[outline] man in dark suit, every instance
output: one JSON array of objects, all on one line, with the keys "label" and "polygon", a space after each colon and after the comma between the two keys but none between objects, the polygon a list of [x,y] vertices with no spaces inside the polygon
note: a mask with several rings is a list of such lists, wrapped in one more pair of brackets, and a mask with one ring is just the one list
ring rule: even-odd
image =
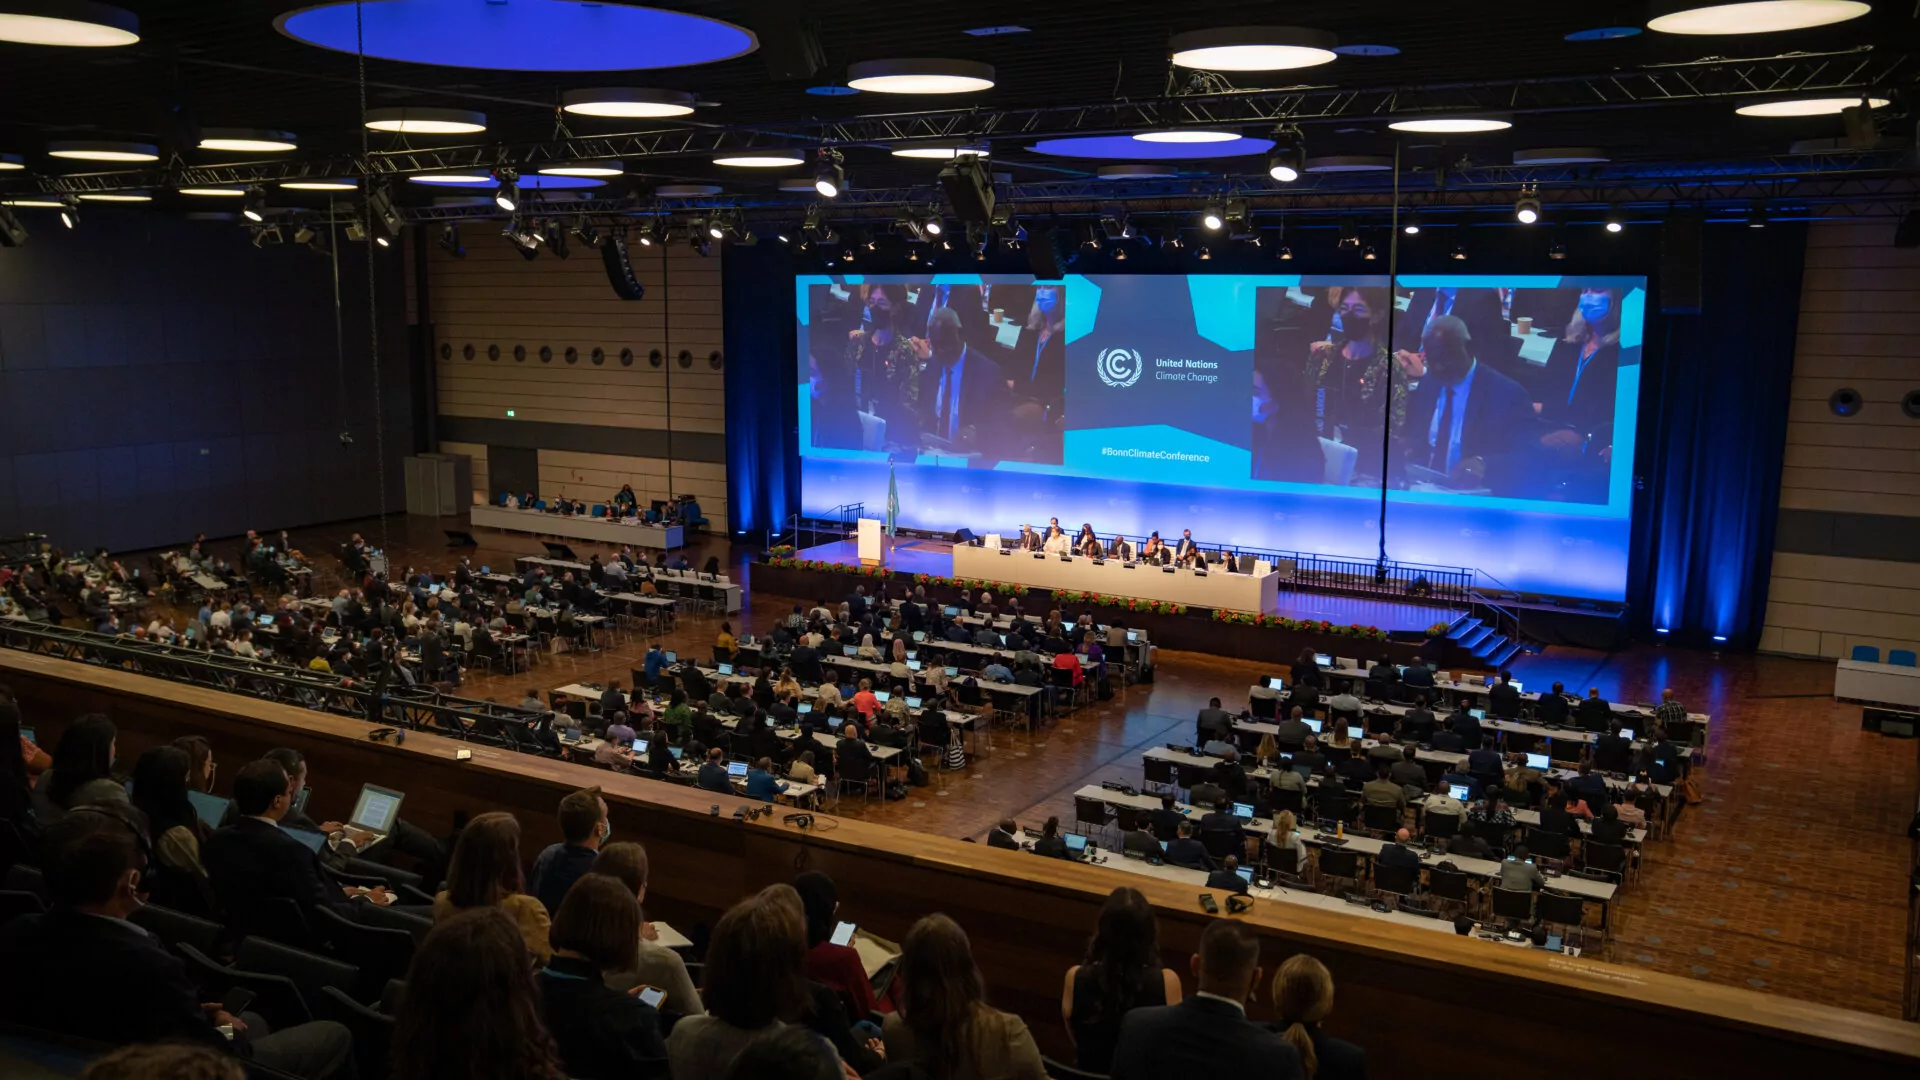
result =
[{"label": "man in dark suit", "polygon": [[1192,538],[1190,529],[1183,529],[1182,536],[1175,546],[1173,556],[1176,563],[1185,563],[1198,560],[1200,556],[1196,541]]},{"label": "man in dark suit", "polygon": [[1428,326],[1423,344],[1426,368],[1408,399],[1400,453],[1404,463],[1445,475],[1452,486],[1463,488],[1488,487],[1498,494],[1521,472],[1509,461],[1516,452],[1531,444],[1539,427],[1528,394],[1508,376],[1474,361],[1468,327],[1454,316],[1442,316]]},{"label": "man in dark suit", "polygon": [[[1423,693],[1416,698],[1414,706],[1400,718],[1398,725],[1398,736],[1401,740],[1421,744],[1429,744],[1434,740],[1437,724],[1435,716],[1428,707],[1428,697]],[[1409,668],[1410,672],[1416,669]]]},{"label": "man in dark suit", "polygon": [[1451,730],[1458,735],[1464,744],[1460,751],[1465,752],[1477,749],[1482,741],[1482,732],[1479,720],[1466,708],[1462,705],[1449,719]]},{"label": "man in dark suit", "polygon": [[1519,340],[1514,338],[1498,292],[1492,288],[1422,288],[1414,291],[1407,309],[1401,313],[1396,341],[1422,341],[1426,327],[1437,317],[1452,316],[1465,323],[1474,343],[1473,352],[1477,359],[1511,377],[1522,378],[1518,361]]},{"label": "man in dark suit", "polygon": [[609,679],[607,685],[600,698],[601,715],[609,720],[616,714],[627,712],[627,700],[620,688],[619,679]]},{"label": "man in dark suit", "polygon": [[1146,820],[1137,820],[1137,827],[1125,833],[1123,840],[1123,851],[1128,854],[1135,854],[1151,857],[1162,857],[1164,851],[1159,840],[1148,828]]},{"label": "man in dark suit", "polygon": [[1383,845],[1375,859],[1379,865],[1391,867],[1404,867],[1418,869],[1421,864],[1420,856],[1411,847],[1407,846],[1411,839],[1411,832],[1404,827],[1397,830],[1394,841]]},{"label": "man in dark suit", "polygon": [[1162,841],[1169,842],[1176,838],[1178,828],[1185,820],[1183,815],[1175,808],[1176,804],[1173,795],[1163,795],[1161,808],[1151,811],[1149,818],[1151,829],[1156,838]]},{"label": "man in dark suit", "polygon": [[806,684],[816,684],[822,681],[823,675],[818,652],[812,645],[806,643],[806,639],[802,638],[800,643],[795,646],[787,662],[797,679]]},{"label": "man in dark suit", "polygon": [[[45,886],[53,905],[48,914],[17,917],[0,934],[0,1019],[115,1046],[163,1041],[181,1041],[240,1056],[293,1075],[314,1078],[351,1075],[352,1036],[344,1026],[329,1022],[304,1024],[269,1033],[259,1017],[243,1020],[205,1003],[181,962],[145,929],[126,920],[143,905],[142,882],[148,859],[134,819],[117,807],[68,814],[49,828],[43,842]],[[217,1026],[233,1023],[237,1038],[229,1043]]]},{"label": "man in dark suit", "polygon": [[1430,689],[1436,684],[1432,669],[1428,667],[1422,657],[1416,655],[1401,675],[1401,680],[1405,685],[1418,689]]},{"label": "man in dark suit", "polygon": [[1303,1075],[1298,1054],[1282,1037],[1248,1020],[1244,1004],[1260,981],[1259,941],[1252,931],[1240,923],[1223,918],[1209,921],[1191,965],[1199,993],[1177,1005],[1133,1009],[1123,1018],[1114,1056],[1113,1080],[1297,1080]]},{"label": "man in dark suit", "polygon": [[843,730],[835,748],[836,760],[836,775],[848,778],[878,778],[873,769],[873,756],[866,744],[859,738],[857,729],[849,723]]},{"label": "man in dark suit", "polygon": [[987,843],[989,847],[1017,851],[1021,849],[1017,836],[1020,827],[1013,818],[1009,817],[1002,820],[988,832]]},{"label": "man in dark suit", "polygon": [[1574,709],[1573,720],[1577,726],[1588,731],[1597,732],[1606,731],[1613,718],[1613,712],[1610,703],[1602,697],[1597,687],[1591,687],[1587,698],[1580,701]]},{"label": "man in dark suit", "polygon": [[1485,782],[1497,784],[1502,783],[1503,773],[1503,759],[1494,746],[1494,736],[1488,735],[1483,737],[1481,746],[1469,752],[1468,759],[1468,771]]},{"label": "man in dark suit", "polygon": [[1220,867],[1209,874],[1204,887],[1211,890],[1222,890],[1245,896],[1249,891],[1248,883],[1238,875],[1239,863],[1237,858],[1231,855],[1222,860]]},{"label": "man in dark suit", "polygon": [[1212,870],[1216,864],[1202,843],[1194,837],[1193,825],[1183,820],[1177,827],[1175,839],[1169,843],[1165,853],[1165,861],[1173,865]]},{"label": "man in dark suit", "polygon": [[1498,681],[1489,688],[1489,712],[1496,717],[1506,719],[1516,718],[1520,715],[1521,699],[1521,692],[1513,686],[1511,672],[1504,669],[1500,671]]},{"label": "man in dark suit", "polygon": [[697,785],[700,789],[721,794],[732,795],[734,793],[726,768],[724,751],[716,745],[708,751],[707,758],[699,767],[697,777]]},{"label": "man in dark suit", "polygon": [[1221,698],[1214,697],[1209,699],[1209,705],[1197,714],[1195,743],[1202,745],[1211,740],[1231,741],[1233,716],[1221,707]]},{"label": "man in dark suit", "polygon": [[[354,892],[333,881],[314,851],[281,829],[280,822],[289,812],[291,800],[289,779],[283,765],[268,757],[244,765],[234,779],[234,805],[241,816],[233,825],[216,830],[202,845],[202,856],[214,893],[239,929],[263,930],[269,927],[255,923],[267,913],[270,901],[289,899],[305,912],[323,906],[351,919]],[[393,896],[382,887],[374,890],[368,899],[383,905],[392,904]]]},{"label": "man in dark suit", "polygon": [[1010,409],[1007,385],[1000,365],[985,353],[966,346],[959,317],[949,307],[934,310],[929,320],[930,365],[922,372],[921,427],[923,435],[939,441],[936,445],[981,450],[990,454],[1003,444],[1001,437]]},{"label": "man in dark suit", "polygon": [[1276,742],[1282,750],[1296,749],[1304,745],[1305,740],[1314,733],[1305,722],[1302,707],[1296,704],[1287,718],[1277,722],[1275,737]]},{"label": "man in dark suit", "polygon": [[1621,736],[1622,725],[1617,718],[1609,721],[1608,733],[1597,738],[1595,742],[1591,760],[1595,769],[1608,773],[1623,773],[1629,771],[1633,751],[1631,741]]},{"label": "man in dark suit", "polygon": [[1535,705],[1535,718],[1541,724],[1555,726],[1567,726],[1569,721],[1570,704],[1565,695],[1564,685],[1560,682],[1554,682],[1550,693],[1541,694]]}]

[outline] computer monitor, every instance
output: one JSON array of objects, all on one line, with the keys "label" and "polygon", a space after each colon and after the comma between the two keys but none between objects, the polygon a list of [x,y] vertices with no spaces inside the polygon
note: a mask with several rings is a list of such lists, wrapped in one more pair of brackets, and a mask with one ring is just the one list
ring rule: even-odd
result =
[{"label": "computer monitor", "polygon": [[1630,741],[1635,738],[1635,733],[1634,729],[1623,727],[1619,733],[1621,737]]},{"label": "computer monitor", "polygon": [[1251,884],[1253,880],[1253,872],[1251,868],[1237,868],[1236,873],[1244,882]]},{"label": "computer monitor", "polygon": [[1268,683],[1268,688],[1276,691],[1285,690],[1285,685],[1284,680],[1279,677],[1269,677],[1267,681]]},{"label": "computer monitor", "polygon": [[1365,735],[1365,730],[1363,726],[1357,725],[1348,725],[1347,730],[1349,739],[1364,739]]},{"label": "computer monitor", "polygon": [[948,666],[944,669],[946,675],[950,678],[957,677],[959,674],[959,668],[956,666]]},{"label": "computer monitor", "polygon": [[1313,733],[1317,734],[1321,733],[1323,725],[1321,719],[1310,717],[1304,717],[1303,721]]},{"label": "computer monitor", "polygon": [[632,742],[632,748],[635,753],[643,755],[648,752],[649,740],[641,738],[635,738]]},{"label": "computer monitor", "polygon": [[1137,631],[1131,630],[1126,631],[1126,639],[1128,644],[1136,644],[1138,641]]},{"label": "computer monitor", "polygon": [[1486,719],[1486,710],[1477,708],[1469,710],[1469,715],[1478,720],[1482,720]]},{"label": "computer monitor", "polygon": [[1510,684],[1515,692],[1523,692],[1524,688],[1523,683],[1518,680],[1511,680]]},{"label": "computer monitor", "polygon": [[484,565],[480,568],[480,572],[483,576],[491,574],[490,566]]},{"label": "computer monitor", "polygon": [[883,704],[887,703],[891,697],[891,691],[881,690],[874,692],[876,700]]},{"label": "computer monitor", "polygon": [[671,665],[677,663],[677,653],[674,651],[664,651],[663,658],[666,664]]},{"label": "computer monitor", "polygon": [[1328,654],[1315,653],[1315,661],[1318,666],[1325,667],[1330,667],[1332,664],[1332,657]]},{"label": "computer monitor", "polygon": [[731,676],[734,672],[734,668],[732,664],[723,662],[717,665],[718,673],[723,676]]},{"label": "computer monitor", "polygon": [[796,711],[798,715],[805,715],[811,712],[813,708],[812,703],[806,702],[802,702],[797,705]]},{"label": "computer monitor", "polygon": [[676,762],[681,760],[684,752],[684,748],[675,746],[669,748],[669,752]]},{"label": "computer monitor", "polygon": [[190,789],[185,793],[201,821],[210,829],[219,828],[227,812],[230,800],[206,792]]},{"label": "computer monitor", "polygon": [[1063,836],[1066,848],[1069,854],[1077,857],[1086,853],[1088,842],[1088,837],[1078,834],[1068,833]]},{"label": "computer monitor", "polygon": [[905,700],[909,709],[919,709],[922,705],[922,698],[914,696],[908,696]]},{"label": "computer monitor", "polygon": [[1246,819],[1251,819],[1254,815],[1254,808],[1251,804],[1235,803],[1232,806],[1232,812],[1235,817]]},{"label": "computer monitor", "polygon": [[858,649],[854,646],[848,645],[843,645],[843,656],[852,657],[856,655]]},{"label": "computer monitor", "polygon": [[727,772],[729,777],[746,777],[748,769],[748,764],[743,761],[729,761],[727,767]]},{"label": "computer monitor", "polygon": [[1525,761],[1527,766],[1534,769],[1544,770],[1550,767],[1549,755],[1543,753],[1530,752],[1525,754]]},{"label": "computer monitor", "polygon": [[916,672],[922,670],[922,662],[916,659],[910,659],[906,662],[910,672]]},{"label": "computer monitor", "polygon": [[1468,785],[1460,784],[1451,784],[1448,789],[1449,795],[1454,799],[1458,801],[1465,802],[1469,800],[1470,790]]}]

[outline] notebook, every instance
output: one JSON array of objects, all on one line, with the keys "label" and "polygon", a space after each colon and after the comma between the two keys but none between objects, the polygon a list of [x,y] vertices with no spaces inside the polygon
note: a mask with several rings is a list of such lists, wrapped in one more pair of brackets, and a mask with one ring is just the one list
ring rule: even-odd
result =
[{"label": "notebook", "polygon": [[922,662],[916,659],[908,659],[907,664],[910,671],[916,672],[922,670]]},{"label": "notebook", "polygon": [[906,703],[909,709],[919,709],[922,704],[922,698],[909,695],[906,699]]},{"label": "notebook", "polygon": [[1303,721],[1313,733],[1318,734],[1322,731],[1322,721],[1316,718],[1303,718]]},{"label": "notebook", "polygon": [[880,690],[874,692],[876,700],[882,704],[887,703],[891,697],[891,691]]},{"label": "notebook", "polygon": [[1458,784],[1449,785],[1449,795],[1454,799],[1463,802],[1468,801],[1470,791],[1468,785]]},{"label": "notebook", "polygon": [[299,841],[316,854],[320,852],[325,844],[327,838],[326,834],[315,830],[282,826],[282,830]]},{"label": "notebook", "polygon": [[648,751],[649,742],[645,739],[637,738],[632,741],[632,749],[637,754],[645,755]]},{"label": "notebook", "polygon": [[1084,835],[1068,833],[1063,838],[1069,855],[1075,858],[1083,857],[1087,851],[1088,839]]},{"label": "notebook", "polygon": [[1270,677],[1267,681],[1270,689],[1277,691],[1284,690],[1285,688],[1284,680],[1279,677]]},{"label": "notebook", "polygon": [[1234,816],[1244,819],[1252,819],[1254,815],[1254,809],[1252,805],[1241,803],[1234,803],[1232,806],[1232,812]]}]

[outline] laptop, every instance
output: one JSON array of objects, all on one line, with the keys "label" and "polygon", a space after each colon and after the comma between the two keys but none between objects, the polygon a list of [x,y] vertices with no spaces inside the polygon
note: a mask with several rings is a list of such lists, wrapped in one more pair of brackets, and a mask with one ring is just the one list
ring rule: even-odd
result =
[{"label": "laptop", "polygon": [[347,825],[351,828],[371,834],[371,840],[359,846],[362,850],[386,836],[391,831],[404,797],[404,793],[364,783]]},{"label": "laptop", "polygon": [[666,664],[671,665],[677,663],[677,653],[673,651],[664,651],[663,658]]},{"label": "laptop", "polygon": [[1253,883],[1253,872],[1251,868],[1237,868],[1236,873],[1243,881],[1250,885]]},{"label": "laptop", "polygon": [[719,663],[717,666],[718,674],[725,676],[730,676],[735,672],[732,663]]},{"label": "laptop", "polygon": [[1285,690],[1285,685],[1284,680],[1279,677],[1269,677],[1268,682],[1269,688],[1276,691]]},{"label": "laptop", "polygon": [[1463,803],[1469,801],[1470,790],[1468,786],[1463,784],[1451,784],[1448,789],[1449,795],[1454,799]]},{"label": "laptop", "polygon": [[1314,734],[1319,734],[1322,730],[1322,721],[1317,718],[1307,717],[1303,717],[1303,721]]},{"label": "laptop", "polygon": [[1619,736],[1630,741],[1635,738],[1635,733],[1633,729],[1623,727],[1619,732]]},{"label": "laptop", "polygon": [[920,644],[926,640],[926,632],[922,630],[917,630],[912,633],[912,640]]},{"label": "laptop", "polygon": [[1128,644],[1136,644],[1138,641],[1137,631],[1132,630],[1128,630],[1126,634],[1126,639]]},{"label": "laptop", "polygon": [[676,762],[681,760],[684,752],[684,748],[675,746],[677,747],[670,747],[670,754]]},{"label": "laptop", "polygon": [[320,853],[326,842],[327,834],[314,830],[282,826],[282,831],[298,840],[316,854]]},{"label": "laptop", "polygon": [[1363,726],[1355,725],[1348,725],[1347,730],[1349,739],[1364,739],[1365,735],[1365,730]]},{"label": "laptop", "polygon": [[922,670],[922,662],[916,659],[910,659],[906,662],[910,671],[915,672]]},{"label": "laptop", "polygon": [[950,618],[957,617],[960,613],[960,609],[955,606],[947,606],[943,609],[946,617]]},{"label": "laptop", "polygon": [[637,738],[632,741],[632,749],[636,754],[645,755],[648,751],[649,742],[647,739]]},{"label": "laptop", "polygon": [[852,657],[856,655],[857,649],[855,646],[843,645],[843,656]]},{"label": "laptop", "polygon": [[959,674],[959,668],[956,666],[949,666],[944,669],[946,675],[950,678],[957,677]]},{"label": "laptop", "polygon": [[1513,680],[1510,684],[1516,692],[1524,692],[1524,687],[1522,682],[1518,680]]},{"label": "laptop", "polygon": [[1478,720],[1482,720],[1486,719],[1486,709],[1469,709],[1469,715]]},{"label": "laptop", "polygon": [[275,616],[269,614],[260,616],[258,620],[258,625],[263,628],[272,627],[274,623]]},{"label": "laptop", "polygon": [[484,565],[480,568],[480,572],[483,576],[491,574],[490,566]]},{"label": "laptop", "polygon": [[1235,817],[1246,819],[1252,819],[1254,815],[1254,806],[1242,803],[1234,803],[1232,806],[1232,812]]},{"label": "laptop", "polygon": [[727,773],[730,778],[743,778],[747,775],[748,769],[748,765],[745,761],[729,761],[727,768]]},{"label": "laptop", "polygon": [[908,696],[905,700],[909,709],[919,709],[922,705],[922,698],[914,696]]},{"label": "laptop", "polygon": [[881,690],[874,692],[876,700],[882,704],[887,703],[890,699],[891,695],[890,691]]},{"label": "laptop", "polygon": [[220,827],[227,812],[230,800],[210,793],[189,789],[187,795],[201,821],[210,829],[216,829]]},{"label": "laptop", "polygon": [[1088,837],[1079,834],[1067,833],[1062,836],[1067,850],[1070,857],[1077,860],[1085,857],[1088,845]]},{"label": "laptop", "polygon": [[804,715],[810,713],[813,708],[812,703],[806,702],[802,702],[797,705],[796,710],[796,715]]},{"label": "laptop", "polygon": [[1526,765],[1530,768],[1544,770],[1550,767],[1549,755],[1542,753],[1529,752],[1525,754]]},{"label": "laptop", "polygon": [[1332,667],[1332,657],[1328,654],[1315,653],[1315,660],[1316,664],[1322,667]]}]

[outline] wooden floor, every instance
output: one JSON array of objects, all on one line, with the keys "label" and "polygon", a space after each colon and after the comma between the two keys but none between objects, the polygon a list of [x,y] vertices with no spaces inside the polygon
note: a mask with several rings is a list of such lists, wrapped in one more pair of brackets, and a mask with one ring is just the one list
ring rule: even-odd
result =
[{"label": "wooden floor", "polygon": [[[1599,687],[1610,700],[1651,700],[1670,685],[1688,707],[1714,716],[1707,763],[1699,772],[1705,802],[1686,811],[1669,841],[1649,845],[1647,869],[1616,912],[1615,961],[1885,1015],[1899,1015],[1909,847],[1904,834],[1916,802],[1916,743],[1863,734],[1858,709],[1833,703],[1831,663],[1639,646],[1611,654],[1559,648],[1514,662],[1516,676],[1531,686]],[[1134,687],[1032,734],[996,733],[993,754],[895,803],[846,801],[843,813],[930,833],[979,837],[1004,814],[1029,822],[1072,813],[1072,791],[1107,778],[1139,783],[1142,750],[1169,741],[1188,741],[1196,712],[1215,694],[1237,709],[1253,676],[1284,659],[1254,662],[1162,650],[1155,683]],[[548,657],[528,675],[470,677],[463,693],[509,701],[575,681],[628,677],[646,643],[631,642],[595,655]],[[435,519],[395,517],[384,522],[391,564],[444,570],[453,563]],[[509,565],[515,555],[543,553],[531,537],[480,531],[476,564]],[[732,619],[735,632],[762,632],[799,598],[752,595],[750,583],[744,612]],[[378,542],[382,523],[368,521],[304,531],[294,541],[310,552],[330,552],[354,530]],[[684,618],[666,641],[668,649],[702,653],[711,646],[718,618]],[[740,581],[747,552],[722,538],[702,538],[689,553],[696,563],[715,553]],[[319,556],[322,582],[337,580],[338,561]],[[573,543],[583,560],[596,547]]]}]

